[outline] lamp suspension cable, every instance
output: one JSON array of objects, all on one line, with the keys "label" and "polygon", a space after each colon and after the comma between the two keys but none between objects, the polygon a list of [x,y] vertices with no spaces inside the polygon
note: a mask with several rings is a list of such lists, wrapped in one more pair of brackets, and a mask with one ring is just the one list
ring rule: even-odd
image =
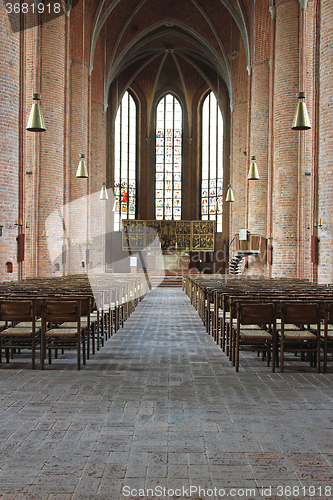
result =
[{"label": "lamp suspension cable", "polygon": [[[229,166],[229,177],[228,188],[225,201],[228,202],[234,202],[234,195],[231,183],[231,162],[232,154],[231,150],[232,144],[232,115],[231,117],[231,122],[230,147]],[[230,14],[231,18],[230,25],[230,55],[229,59],[230,63],[230,77],[231,79],[232,71],[232,15]]]},{"label": "lamp suspension cable", "polygon": [[[220,210],[219,202],[218,197],[218,189],[219,167],[219,160],[220,162],[218,145],[219,137],[219,122],[218,118],[219,114],[219,73],[220,67],[218,61],[217,66],[217,88],[216,111],[216,138],[217,136],[216,145],[216,159],[217,157],[216,165],[215,180],[216,178],[215,197],[215,211],[216,231],[217,233],[218,221],[218,217]],[[218,32],[219,46],[220,44],[220,14],[218,17]]]},{"label": "lamp suspension cable", "polygon": [[28,121],[26,128],[27,131],[36,132],[43,132],[46,130],[43,116],[41,108],[40,103],[41,96],[39,90],[40,85],[39,84],[39,26],[38,9],[36,4],[34,9],[35,15],[34,14],[35,29],[35,91],[32,98],[34,102],[33,102]]},{"label": "lamp suspension cable", "polygon": [[300,3],[299,30],[300,45],[299,64],[300,69],[299,74],[299,91],[296,95],[299,100],[294,117],[292,128],[294,130],[306,130],[311,129],[311,126],[306,106],[305,100],[305,92],[303,88],[303,38],[304,22],[303,13],[305,6],[306,2],[303,0]]},{"label": "lamp suspension cable", "polygon": [[83,153],[84,147],[84,76],[85,54],[85,0],[82,0],[82,7],[83,13],[82,11],[83,26],[82,30],[83,36],[82,34],[83,39],[82,42],[83,46],[82,51],[82,109],[81,132],[81,150],[80,159],[76,175],[77,178],[88,178],[88,172],[86,163],[85,159],[85,154]]},{"label": "lamp suspension cable", "polygon": [[217,116],[216,125],[216,135],[217,139],[216,144],[216,156],[217,154],[216,168],[215,179],[216,177],[215,200],[215,211],[216,227],[217,229],[218,214],[220,210],[218,198],[218,178],[219,166],[218,168],[219,162],[219,153],[218,142],[219,138],[218,134],[219,130],[218,125],[219,101],[219,67],[218,65],[217,72],[217,91],[216,112],[216,118]]},{"label": "lamp suspension cable", "polygon": [[[104,93],[103,114],[103,125],[104,135],[105,133],[105,124],[106,122],[105,115],[107,107],[106,102],[106,18],[105,14],[106,10],[106,3],[104,0],[104,18],[105,16],[104,23],[104,76],[103,74],[104,82]],[[99,199],[102,200],[109,200],[106,186],[106,182],[103,182],[101,190]]]},{"label": "lamp suspension cable", "polygon": [[253,50],[252,73],[253,88],[252,93],[252,101],[253,103],[251,113],[251,117],[252,147],[250,163],[247,180],[259,180],[259,174],[256,162],[256,156],[254,155],[255,143],[254,123],[255,107],[256,96],[255,89],[255,55],[256,33],[256,19],[255,12],[256,4],[255,0],[254,0],[253,9]]}]

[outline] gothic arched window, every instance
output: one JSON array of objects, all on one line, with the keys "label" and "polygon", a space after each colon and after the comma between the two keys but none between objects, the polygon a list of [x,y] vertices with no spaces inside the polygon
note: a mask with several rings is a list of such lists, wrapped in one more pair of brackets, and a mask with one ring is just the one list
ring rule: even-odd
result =
[{"label": "gothic arched window", "polygon": [[221,111],[214,93],[211,90],[206,96],[203,102],[202,109],[201,136],[201,220],[217,220],[216,228],[218,232],[222,232],[223,184],[223,120]]},{"label": "gothic arched window", "polygon": [[120,231],[120,221],[123,219],[135,219],[136,215],[136,166],[137,144],[137,105],[130,93],[126,91],[119,106],[115,123],[115,158],[114,181],[115,209],[114,207],[114,231]]},{"label": "gothic arched window", "polygon": [[182,215],[181,205],[182,201],[182,108],[177,98],[171,94],[165,94],[157,104],[156,113],[155,173],[155,219],[180,220]]}]

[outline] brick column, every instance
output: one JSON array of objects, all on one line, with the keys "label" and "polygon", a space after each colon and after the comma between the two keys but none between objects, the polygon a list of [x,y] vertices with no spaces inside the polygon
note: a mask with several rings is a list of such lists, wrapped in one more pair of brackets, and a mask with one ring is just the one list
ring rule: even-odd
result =
[{"label": "brick column", "polygon": [[275,63],[274,109],[273,126],[274,153],[273,164],[273,263],[272,276],[296,276],[297,270],[297,223],[298,201],[298,132],[291,130],[292,123],[297,103],[296,94],[298,90],[299,78],[298,21],[299,5],[297,0],[277,0],[276,5],[276,30]]},{"label": "brick column", "polygon": [[[235,199],[235,203],[229,203],[230,223],[230,242],[240,228],[245,228],[247,221],[247,180],[248,160],[249,132],[248,128],[249,124],[249,76],[244,45],[240,44],[238,56],[230,62],[233,84],[233,106],[231,114],[231,166],[230,177]],[[229,185],[224,182],[224,199]]]},{"label": "brick column", "polygon": [[[248,169],[250,164],[252,155],[256,156],[260,180],[248,180],[248,228],[252,234],[259,234],[266,238],[267,234],[267,220],[268,212],[267,208],[268,198],[268,154],[269,132],[269,98],[270,92],[269,39],[268,35],[265,39],[261,36],[263,28],[269,32],[271,28],[271,23],[268,6],[264,10],[259,4],[256,9],[255,18],[255,32],[257,35],[254,40],[256,45],[253,64],[251,81],[252,85],[251,92],[251,119],[250,152],[248,156]],[[249,274],[258,272],[265,273],[266,269],[266,254],[259,257],[249,257]]]},{"label": "brick column", "polygon": [[58,214],[62,214],[64,197],[64,150],[65,96],[64,92],[65,84],[66,53],[65,36],[65,16],[63,15],[42,26],[41,33],[41,83],[42,107],[47,131],[40,135],[39,199],[38,210],[38,276],[62,275],[62,261],[61,256],[63,228],[61,218]]},{"label": "brick column", "polygon": [[[19,217],[18,204],[19,186],[19,106],[20,32],[12,30],[10,22],[3,3],[0,4],[0,42],[1,46],[0,57],[1,84],[0,89],[0,113],[1,117],[0,126],[1,153],[0,158],[0,224],[2,228],[2,236],[0,236],[0,281],[17,279],[18,274],[17,257],[17,245],[16,238],[18,231],[15,222]],[[6,269],[6,262],[11,262],[13,271],[9,274]]]},{"label": "brick column", "polygon": [[[85,154],[85,159],[88,169],[88,174],[91,175],[91,171],[88,153],[88,69],[89,50],[87,22],[85,26],[85,46],[83,50],[83,2],[79,2],[71,13],[70,20],[71,24],[70,33],[71,37],[70,70],[70,115],[69,120],[70,138],[69,169],[69,208],[67,226],[67,231],[69,235],[68,246],[67,268],[69,273],[76,273],[85,272],[85,267],[86,256],[88,212],[88,179],[82,178],[76,178],[76,173],[81,154]],[[87,19],[87,6],[86,13]]]},{"label": "brick column", "polygon": [[321,21],[320,32],[320,65],[319,69],[320,79],[319,112],[319,151],[318,174],[318,216],[322,221],[322,228],[317,232],[320,239],[319,246],[319,255],[318,278],[318,283],[332,283],[333,277],[333,254],[332,250],[333,238],[333,233],[332,229],[333,221],[333,201],[332,182],[333,174],[332,155],[333,139],[332,135],[333,119],[333,110],[331,105],[333,97],[332,84],[333,33],[333,13],[331,4],[322,0],[320,3],[320,17]]},{"label": "brick column", "polygon": [[107,211],[112,210],[112,198],[108,201],[103,201],[99,200],[102,183],[106,181],[106,160],[105,137],[105,130],[104,107],[103,102],[93,100],[91,104],[91,167],[90,192],[91,196],[89,226],[89,230],[90,260],[93,266],[101,267],[105,260],[105,243],[106,215]]}]

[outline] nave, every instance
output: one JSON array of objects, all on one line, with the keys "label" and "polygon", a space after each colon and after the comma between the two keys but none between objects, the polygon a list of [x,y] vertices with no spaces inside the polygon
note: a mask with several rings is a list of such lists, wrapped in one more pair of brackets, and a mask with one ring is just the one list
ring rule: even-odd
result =
[{"label": "nave", "polygon": [[[68,350],[43,371],[30,369],[18,358],[0,366],[0,499],[69,500],[93,499],[114,500],[139,497],[140,490],[154,489],[159,486],[174,491],[192,487],[192,495],[179,497],[197,499],[214,488],[226,490],[226,494],[237,488],[239,498],[281,498],[280,488],[294,487],[294,498],[325,498],[323,488],[330,486],[333,473],[333,433],[331,424],[333,403],[332,374],[318,373],[305,363],[301,371],[294,364],[284,373],[272,373],[261,359],[252,353],[241,353],[240,371],[237,373],[227,357],[208,334],[190,300],[180,289],[158,288],[147,293],[124,324],[89,361],[79,372],[76,368],[76,355]],[[262,487],[273,489],[265,497]],[[160,498],[153,494],[145,498]]]}]

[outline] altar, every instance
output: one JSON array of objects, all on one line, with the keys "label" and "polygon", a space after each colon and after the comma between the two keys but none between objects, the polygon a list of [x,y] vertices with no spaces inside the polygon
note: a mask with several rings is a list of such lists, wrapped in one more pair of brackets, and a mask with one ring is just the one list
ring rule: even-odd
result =
[{"label": "altar", "polygon": [[147,264],[148,270],[181,270],[186,273],[189,269],[189,264],[190,260],[189,256],[185,255],[170,254],[166,254],[162,255],[161,254],[157,255],[151,255],[147,256]]}]

